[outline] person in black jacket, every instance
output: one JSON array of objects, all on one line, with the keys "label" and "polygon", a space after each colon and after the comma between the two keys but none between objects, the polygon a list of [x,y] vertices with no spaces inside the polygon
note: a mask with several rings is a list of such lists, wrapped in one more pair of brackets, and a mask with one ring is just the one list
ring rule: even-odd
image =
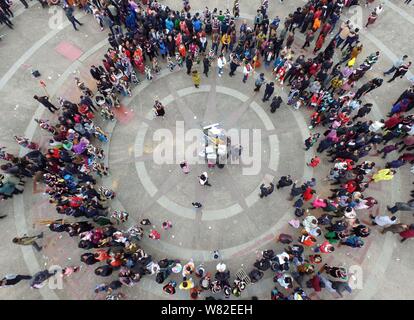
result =
[{"label": "person in black jacket", "polygon": [[9,19],[6,14],[1,10],[3,9],[0,9],[0,24],[4,24],[3,23],[7,25],[10,29],[13,29],[13,24]]},{"label": "person in black jacket", "polygon": [[290,175],[286,175],[288,176],[282,176],[278,182],[276,188],[277,186],[277,189],[283,188],[289,186],[293,184],[293,182]]},{"label": "person in black jacket", "polygon": [[3,287],[16,285],[18,283],[23,280],[28,280],[32,279],[32,277],[28,275],[18,275],[15,274],[11,275],[7,275],[2,279],[0,281],[0,288]]},{"label": "person in black jacket", "polygon": [[358,99],[363,95],[364,95],[381,86],[383,82],[383,79],[379,78],[374,78],[360,87],[357,91],[355,96],[354,99]]},{"label": "person in black jacket", "polygon": [[206,77],[208,77],[208,74],[210,66],[210,62],[207,56],[204,56],[203,63],[203,68],[204,66],[203,73]]},{"label": "person in black jacket", "polygon": [[190,75],[191,74],[191,70],[193,65],[193,61],[191,55],[187,55],[186,60],[187,75]]},{"label": "person in black jacket", "polygon": [[260,198],[266,197],[272,193],[273,193],[274,189],[274,184],[272,183],[271,182],[269,187],[265,187],[265,186],[263,183],[260,187],[260,192],[261,192],[259,196],[260,196]]},{"label": "person in black jacket", "polygon": [[64,8],[65,13],[68,19],[72,24],[75,30],[78,31],[78,29],[76,27],[76,23],[81,26],[83,24],[77,20],[73,14],[74,10],[73,7],[70,7],[68,6]]},{"label": "person in black jacket", "polygon": [[95,269],[94,273],[99,276],[106,277],[111,275],[113,271],[113,267],[109,265],[103,265],[105,266],[101,266]]},{"label": "person in black jacket", "polygon": [[38,289],[41,288],[43,283],[48,279],[53,276],[57,273],[57,269],[53,272],[49,272],[48,270],[44,270],[37,273],[33,276],[31,283],[31,287],[34,288]]},{"label": "person in black jacket", "polygon": [[92,65],[90,69],[90,73],[93,78],[98,81],[102,80],[101,79],[101,75],[102,75],[99,69],[100,68],[98,68],[94,65]]},{"label": "person in black jacket", "polygon": [[49,110],[49,111],[53,113],[57,110],[60,110],[52,104],[49,100],[49,97],[47,96],[42,96],[40,97],[36,95],[33,98],[36,100]]},{"label": "person in black jacket", "polygon": [[267,84],[266,85],[264,96],[262,100],[264,102],[268,101],[273,93],[274,91],[274,82],[271,82]]},{"label": "person in black jacket", "polygon": [[359,109],[357,113],[352,119],[354,122],[357,118],[361,118],[363,117],[371,112],[372,108],[373,105],[370,103],[368,103]]},{"label": "person in black jacket", "polygon": [[393,81],[398,77],[403,78],[403,77],[408,71],[412,63],[410,61],[407,65],[403,65],[398,68],[395,72],[393,76],[388,82],[389,83]]},{"label": "person in black jacket", "polygon": [[297,182],[296,180],[293,184],[292,188],[291,189],[289,201],[293,200],[294,197],[301,195],[305,192],[306,188],[306,186],[302,185],[300,187],[296,187]]},{"label": "person in black jacket", "polygon": [[280,106],[282,102],[283,102],[281,97],[280,96],[277,96],[273,97],[273,98],[272,102],[270,106],[271,110],[270,109],[271,113],[275,113],[276,111]]}]

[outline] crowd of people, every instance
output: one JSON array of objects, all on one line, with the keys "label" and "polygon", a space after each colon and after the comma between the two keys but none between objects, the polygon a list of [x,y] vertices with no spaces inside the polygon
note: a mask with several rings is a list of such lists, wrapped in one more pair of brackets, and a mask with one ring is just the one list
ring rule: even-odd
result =
[{"label": "crowd of people", "polygon": [[[342,295],[345,291],[352,292],[349,282],[351,276],[343,266],[323,263],[326,256],[340,250],[339,245],[355,248],[363,247],[373,228],[382,227],[382,232],[399,233],[402,242],[414,236],[414,225],[399,223],[396,212],[414,212],[414,200],[396,203],[388,208],[390,215],[371,216],[369,222],[362,222],[361,213],[378,205],[378,201],[368,194],[370,185],[391,179],[408,165],[414,163],[414,154],[407,152],[414,149],[414,117],[407,113],[414,107],[414,87],[406,89],[392,106],[387,119],[366,120],[374,105],[362,101],[366,94],[384,85],[382,78],[363,79],[379,59],[380,52],[372,53],[356,68],[356,61],[363,50],[358,28],[345,20],[334,33],[345,6],[356,5],[355,1],[335,1],[311,0],[291,14],[282,23],[278,16],[270,21],[268,1],[263,0],[251,26],[245,21],[238,22],[241,4],[236,0],[232,11],[206,8],[202,13],[191,13],[190,2],[184,1],[182,10],[176,11],[155,1],[112,0],[104,1],[95,0],[85,4],[85,9],[93,15],[101,29],[109,27],[109,46],[100,66],[91,66],[90,73],[98,88],[95,93],[79,79],[74,79],[80,94],[79,101],[73,102],[60,97],[58,108],[46,97],[33,97],[51,112],[59,112],[58,123],[52,124],[48,119],[37,119],[40,128],[50,133],[51,139],[45,148],[23,137],[16,137],[19,146],[31,150],[21,158],[1,150],[2,170],[0,192],[4,199],[23,192],[24,180],[40,173],[47,188],[47,193],[58,214],[68,216],[45,222],[51,232],[66,232],[71,237],[79,237],[79,248],[86,250],[81,256],[81,263],[96,266],[95,275],[102,278],[116,275],[115,279],[98,285],[94,292],[105,292],[107,299],[122,299],[121,288],[134,286],[146,275],[153,275],[165,293],[172,295],[178,289],[188,291],[191,298],[196,299],[202,294],[208,299],[215,299],[212,295],[221,293],[223,298],[239,297],[249,282],[256,283],[262,279],[265,271],[272,270],[276,285],[269,296],[274,300],[309,300],[309,292],[327,290]],[[289,187],[292,204],[292,234],[281,234],[277,240],[287,246],[280,252],[270,249],[263,251],[246,278],[232,275],[216,250],[212,256],[218,263],[214,272],[210,273],[201,261],[198,265],[192,260],[184,262],[169,257],[157,261],[141,247],[140,240],[145,236],[158,241],[160,236],[148,218],[127,229],[121,226],[128,220],[129,213],[111,209],[111,201],[116,195],[114,191],[99,183],[99,178],[107,175],[109,168],[105,167],[102,144],[109,142],[107,135],[98,122],[115,120],[114,109],[120,106],[122,97],[130,96],[134,86],[145,80],[150,81],[162,68],[180,69],[184,67],[198,89],[202,78],[195,66],[203,66],[203,75],[208,78],[211,65],[216,65],[218,77],[222,77],[228,64],[230,78],[241,67],[243,84],[256,75],[254,91],[259,92],[264,85],[263,106],[272,98],[269,111],[274,113],[284,104],[310,115],[309,122],[310,137],[303,142],[308,153],[316,151],[308,165],[316,171],[324,152],[333,166],[324,181],[311,180],[298,183],[290,175],[282,176],[278,182],[260,186],[260,199]],[[5,287],[32,278],[32,287],[37,288],[55,273],[45,270],[34,276],[9,275],[0,281]],[[405,75],[411,64],[405,54],[384,75],[394,74],[388,83]],[[313,54],[296,54],[292,47],[299,42],[295,37],[295,31],[305,35],[304,50],[316,39]],[[43,249],[36,242],[43,234],[13,238],[13,242],[22,245],[33,245],[38,251]],[[382,166],[370,160],[374,153],[385,158],[391,153],[399,155]],[[82,23],[73,18],[73,8],[65,4],[63,9],[75,28]],[[323,183],[332,185],[331,194],[323,198],[317,190]],[[155,116],[168,116],[158,99],[154,107]],[[287,100],[275,94],[278,85],[289,89]],[[200,177],[200,184],[209,186],[208,175],[205,171]],[[61,274],[79,271],[79,267],[69,266]],[[173,227],[171,221],[166,221],[161,228],[166,229]],[[331,33],[333,40],[323,46]],[[195,201],[192,206],[199,208],[203,205]],[[256,72],[263,64],[265,72]]]}]

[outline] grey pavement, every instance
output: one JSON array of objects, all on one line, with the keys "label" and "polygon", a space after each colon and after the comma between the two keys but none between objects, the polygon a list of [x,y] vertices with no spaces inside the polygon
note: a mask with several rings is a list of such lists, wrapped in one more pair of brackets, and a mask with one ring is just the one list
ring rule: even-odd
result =
[{"label": "grey pavement", "polygon": [[[243,85],[240,74],[233,78],[227,76],[217,77],[214,65],[208,78],[202,77],[202,86],[197,91],[184,71],[169,72],[165,69],[150,83],[145,81],[134,89],[133,97],[123,101],[122,114],[117,121],[104,127],[112,135],[106,150],[111,175],[102,182],[116,189],[117,197],[112,206],[126,209],[131,215],[126,227],[148,217],[159,231],[161,223],[167,219],[173,221],[173,229],[162,232],[161,241],[145,239],[141,245],[157,258],[171,257],[186,260],[193,258],[196,263],[204,262],[212,271],[216,262],[212,261],[211,251],[217,249],[222,252],[224,261],[233,273],[242,268],[249,272],[259,252],[272,247],[276,251],[284,248],[274,240],[282,232],[294,232],[286,223],[294,217],[291,203],[287,201],[287,190],[276,192],[266,199],[258,199],[258,188],[261,183],[288,173],[300,180],[314,176],[320,181],[327,175],[330,165],[324,158],[317,170],[310,170],[305,164],[313,154],[303,152],[303,141],[309,132],[307,126],[309,115],[306,110],[294,111],[285,105],[274,114],[269,113],[269,106],[261,101],[261,94],[253,94],[253,79]],[[50,22],[56,12],[43,9],[35,2],[30,2],[30,9],[24,10],[19,3],[15,3],[15,31],[0,25],[0,34],[6,34],[0,43],[0,100],[3,106],[0,121],[0,144],[15,154],[19,149],[12,139],[15,134],[30,136],[36,141],[46,141],[47,135],[35,126],[32,118],[49,116],[31,97],[42,92],[38,79],[31,78],[30,69],[39,69],[51,95],[77,99],[80,94],[74,86],[74,76],[79,76],[93,88],[93,82],[88,73],[90,64],[97,64],[106,49],[106,30],[102,33],[92,17],[79,13],[83,25],[77,33],[65,19]],[[178,165],[158,165],[153,160],[153,154],[159,142],[154,141],[154,133],[161,129],[168,129],[175,134],[177,121],[183,121],[186,129],[196,129],[214,122],[221,122],[230,128],[262,130],[260,173],[252,176],[243,175],[241,166],[229,165],[222,169],[207,169],[205,165],[190,165],[191,172],[184,177]],[[80,264],[76,239],[46,232],[43,252],[39,254],[30,248],[20,248],[11,243],[12,238],[23,233],[34,234],[45,229],[35,222],[57,216],[43,192],[42,185],[30,180],[23,195],[1,203],[1,213],[9,216],[1,220],[0,275],[10,273],[31,274],[42,268]],[[413,240],[400,245],[396,235],[383,236],[375,230],[362,250],[340,248],[329,261],[349,267],[357,265],[362,268],[363,287],[343,299],[413,299]],[[414,8],[399,1],[385,1],[385,10],[374,25],[361,32],[364,49],[357,63],[376,50],[381,50],[381,58],[364,80],[382,75],[396,57],[405,54],[414,56],[411,31],[414,20]],[[81,272],[66,280],[62,290],[31,290],[24,284],[0,289],[0,299],[101,299],[93,293],[94,285],[104,282],[93,275],[93,268],[83,265]],[[369,194],[380,200],[379,212],[384,213],[385,205],[407,198],[411,189],[412,175],[406,166],[391,183],[383,183],[369,190]],[[395,100],[409,84],[405,78],[383,86],[365,98],[377,106],[373,117],[383,117]],[[152,277],[146,277],[140,284],[124,291],[129,299],[154,299],[167,298]],[[264,280],[248,288],[241,298],[254,296],[268,300],[273,283],[269,271]],[[275,14],[284,17],[300,5],[302,1],[289,1],[282,4],[277,0],[270,0],[271,19]],[[165,100],[167,116],[162,120],[149,118],[155,95]],[[193,11],[217,7],[224,9],[228,2],[218,0],[198,1],[192,0]],[[258,2],[241,0],[241,15],[247,18],[254,16]],[[200,187],[197,176],[207,170],[213,188]],[[296,52],[302,53],[303,38],[297,37],[294,46]],[[340,299],[328,292],[324,292],[315,299]],[[162,0],[172,7],[181,7],[181,0]],[[196,211],[191,207],[191,201],[203,202],[203,209]],[[328,187],[320,182],[317,191],[323,195],[328,193]],[[364,23],[370,11],[363,6],[360,11]],[[401,220],[412,224],[412,216],[401,215]],[[277,91],[286,100],[286,91],[278,86]],[[174,299],[188,298],[187,294],[179,292]],[[382,164],[382,159],[372,156],[375,162]],[[363,213],[365,220],[369,213]]]}]

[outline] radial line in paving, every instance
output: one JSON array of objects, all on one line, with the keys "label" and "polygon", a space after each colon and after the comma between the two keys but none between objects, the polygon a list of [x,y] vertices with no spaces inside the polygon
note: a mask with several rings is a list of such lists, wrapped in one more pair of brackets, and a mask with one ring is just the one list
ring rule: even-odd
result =
[{"label": "radial line in paving", "polygon": [[[198,90],[194,87],[189,87],[184,89],[178,90],[176,93],[170,84],[170,82],[167,82],[168,87],[174,96],[177,108],[180,112],[183,117],[185,124],[186,128],[201,128],[201,120],[197,118],[195,114],[191,108],[184,103],[176,103],[181,99],[178,99],[191,94],[202,92],[206,92],[206,86],[201,86]],[[199,103],[194,101],[193,103]]]},{"label": "radial line in paving", "polygon": [[[68,26],[72,24],[67,21],[58,29],[52,30],[39,40],[22,55],[11,67],[0,80],[0,90],[2,90],[7,83],[20,68],[33,54],[51,39]],[[78,18],[82,18],[85,14],[83,13],[75,16]]]},{"label": "radial line in paving", "polygon": [[209,92],[207,100],[206,108],[203,117],[203,126],[206,126],[215,123],[219,122],[220,118],[219,113],[217,109],[217,93],[216,89],[217,83],[217,74],[214,69],[213,72],[212,83],[209,87]]},{"label": "radial line in paving", "polygon": [[[14,216],[16,229],[19,234],[29,234],[26,222],[24,203],[23,195],[14,197],[13,198]],[[5,83],[11,78],[15,71],[11,72],[15,68],[19,68],[22,63],[23,63],[46,42],[52,37],[47,38],[43,37],[43,42],[38,42],[35,46],[28,50],[30,54],[28,54],[21,57],[25,57],[20,59],[19,60],[20,65],[16,62],[5,76],[0,80],[0,89],[3,88]],[[26,264],[30,272],[33,274],[40,271],[40,266],[34,252],[33,247],[21,247],[22,253]],[[72,70],[79,65],[79,62],[74,62],[62,75],[49,92],[52,96],[67,78]],[[39,291],[43,298],[49,300],[55,300],[59,298],[54,291],[45,289]],[[32,120],[25,132],[25,136],[30,140],[32,140],[37,126],[32,124],[35,122]],[[44,107],[39,105],[35,113],[34,117],[41,117],[44,111]],[[94,53],[97,49],[101,48],[96,46],[92,48],[95,51],[89,50],[83,55],[87,57]],[[19,156],[23,156],[24,152],[24,148],[20,148]],[[103,46],[103,42],[99,43]],[[1,81],[5,81],[4,85]]]},{"label": "radial line in paving", "polygon": [[392,2],[388,0],[384,0],[383,3],[385,3],[386,7],[389,7],[399,15],[405,19],[412,24],[414,24],[414,17],[410,15],[404,10],[400,8],[396,5],[392,3]]},{"label": "radial line in paving", "polygon": [[254,97],[251,97],[246,100],[244,95],[242,102],[242,104],[238,106],[236,110],[232,112],[229,116],[225,118],[223,122],[223,126],[226,128],[231,128],[236,125],[236,124],[243,115],[249,110],[251,102],[254,100]]},{"label": "radial line in paving", "polygon": [[273,180],[275,177],[274,176],[269,174],[265,174],[263,179],[261,183],[255,188],[255,190],[250,193],[244,200],[248,208],[252,207],[259,199],[260,190],[260,186],[263,184],[267,184],[266,185],[273,181]]}]

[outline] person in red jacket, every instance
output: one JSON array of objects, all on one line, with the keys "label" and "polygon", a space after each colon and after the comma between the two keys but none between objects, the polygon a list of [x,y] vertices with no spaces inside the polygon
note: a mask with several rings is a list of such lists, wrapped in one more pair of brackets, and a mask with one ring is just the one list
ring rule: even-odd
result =
[{"label": "person in red jacket", "polygon": [[413,238],[414,238],[414,228],[410,227],[411,228],[405,231],[400,232],[399,235],[403,238],[399,241],[402,243],[408,239]]},{"label": "person in red jacket", "polygon": [[313,52],[314,54],[321,49],[324,43],[325,39],[325,35],[322,33],[321,33],[318,38],[316,42],[315,47]]},{"label": "person in red jacket", "polygon": [[307,285],[312,287],[315,291],[316,292],[321,292],[322,290],[322,285],[324,288],[324,285],[320,278],[319,274],[316,274],[308,281]]},{"label": "person in red jacket", "polygon": [[404,153],[403,155],[398,158],[398,160],[402,160],[407,162],[414,163],[414,154],[412,153]]},{"label": "person in red jacket", "polygon": [[321,33],[325,35],[326,35],[331,31],[332,27],[330,23],[328,22],[326,22],[323,26],[321,30]]},{"label": "person in red jacket", "polygon": [[308,75],[309,73],[309,77],[316,75],[318,73],[320,69],[321,65],[317,63],[313,63],[309,68]]},{"label": "person in red jacket", "polygon": [[348,191],[346,192],[353,193],[355,190],[356,192],[357,187],[357,183],[353,180],[352,181],[348,181],[344,186],[344,188]]},{"label": "person in red jacket", "polygon": [[404,118],[403,117],[402,115],[398,114],[396,114],[388,119],[388,120],[384,122],[384,128],[388,129],[392,129],[402,122]]},{"label": "person in red jacket", "polygon": [[310,201],[313,197],[313,195],[315,192],[316,191],[311,188],[309,187],[308,186],[303,194],[303,200],[306,201]]},{"label": "person in red jacket", "polygon": [[330,241],[324,241],[321,245],[314,249],[314,252],[320,253],[324,253],[328,254],[331,253],[335,251],[335,249],[333,245],[328,242]]},{"label": "person in red jacket", "polygon": [[367,22],[365,26],[366,29],[369,26],[367,25],[374,24],[377,19],[378,16],[377,15],[375,12],[372,12],[368,18]]},{"label": "person in red jacket", "polygon": [[314,156],[308,164],[307,162],[307,166],[314,168],[316,168],[320,163],[320,158],[318,156]]}]

